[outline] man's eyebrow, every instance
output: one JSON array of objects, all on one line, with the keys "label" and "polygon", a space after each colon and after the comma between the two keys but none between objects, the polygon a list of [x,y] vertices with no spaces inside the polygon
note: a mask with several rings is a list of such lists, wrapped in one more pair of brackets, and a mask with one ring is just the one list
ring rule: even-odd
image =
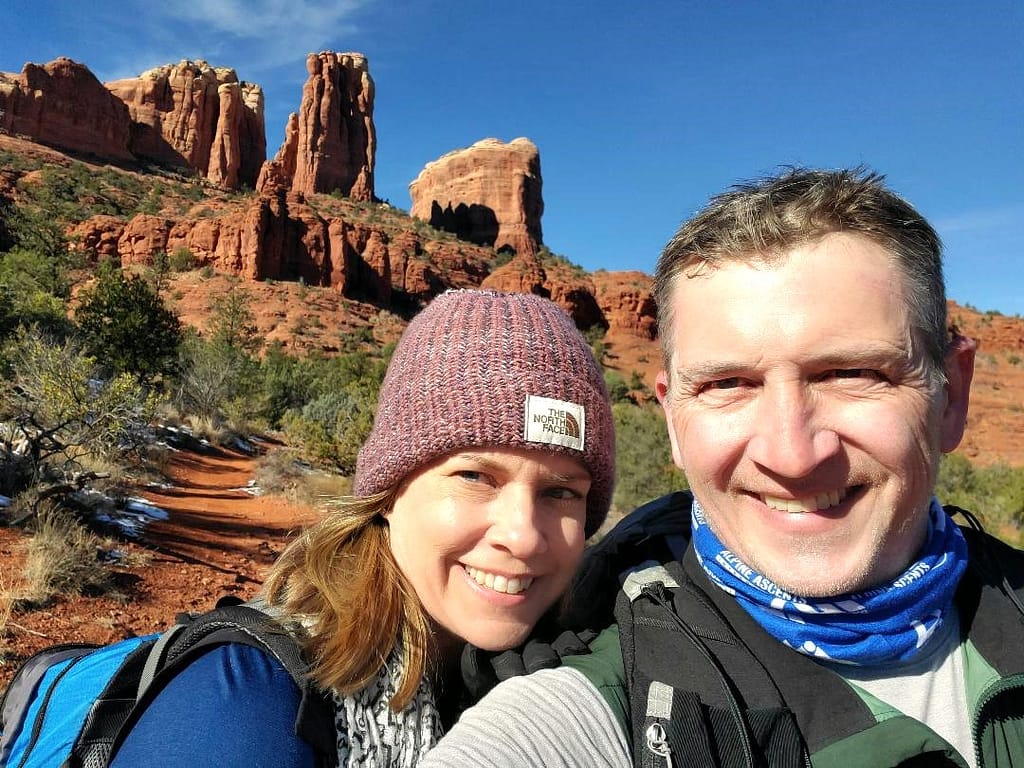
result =
[{"label": "man's eyebrow", "polygon": [[735,361],[711,361],[687,366],[678,366],[673,369],[673,380],[682,383],[694,383],[708,381],[735,376],[744,371],[750,370],[751,365]]},{"label": "man's eyebrow", "polygon": [[[818,369],[876,367],[909,361],[912,355],[908,349],[889,343],[859,345],[846,349],[839,348],[828,350],[816,355],[809,356],[799,361],[800,366]],[[700,362],[691,365],[683,364],[675,366],[672,371],[674,379],[682,384],[710,381],[742,375],[746,372],[758,370],[758,364],[739,360],[713,360]]]}]

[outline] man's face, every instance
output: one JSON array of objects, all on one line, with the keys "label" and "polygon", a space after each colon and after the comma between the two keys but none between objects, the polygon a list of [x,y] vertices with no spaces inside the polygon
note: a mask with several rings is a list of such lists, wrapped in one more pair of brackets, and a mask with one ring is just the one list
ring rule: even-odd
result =
[{"label": "man's face", "polygon": [[665,411],[675,463],[684,471],[719,540],[747,563],[789,591],[805,597],[838,595],[881,583],[904,570],[923,543],[939,453],[955,448],[963,432],[974,349],[956,346],[946,363],[950,383],[944,386],[930,379],[921,345],[914,341],[901,274],[887,251],[863,235],[836,233],[792,250],[771,263],[758,260],[727,263],[696,277],[679,276],[674,291],[671,371],[659,374],[656,391]]}]

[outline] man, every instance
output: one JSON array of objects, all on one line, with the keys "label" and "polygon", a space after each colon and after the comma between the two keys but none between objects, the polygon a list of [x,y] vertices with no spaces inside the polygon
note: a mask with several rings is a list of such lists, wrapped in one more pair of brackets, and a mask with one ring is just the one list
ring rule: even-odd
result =
[{"label": "man", "polygon": [[668,496],[636,511],[596,547],[571,599],[577,620],[601,618],[603,571],[615,572],[623,582],[611,626],[594,641],[591,654],[567,659],[565,666],[502,683],[443,740],[427,765],[859,766],[950,765],[989,768],[1024,764],[1024,555],[975,530],[961,530],[933,497],[939,455],[954,450],[963,435],[975,344],[947,328],[939,238],[925,220],[870,172],[796,170],[719,195],[671,239],[658,265],[655,286],[665,363],[655,388],[665,414],[674,461],[686,474],[693,493]]}]

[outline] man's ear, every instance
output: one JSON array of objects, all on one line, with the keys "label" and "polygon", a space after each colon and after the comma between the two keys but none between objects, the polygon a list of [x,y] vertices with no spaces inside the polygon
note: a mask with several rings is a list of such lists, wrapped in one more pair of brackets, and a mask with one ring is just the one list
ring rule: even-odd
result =
[{"label": "man's ear", "polygon": [[956,333],[951,340],[945,363],[947,382],[945,387],[946,401],[941,418],[940,431],[940,446],[943,453],[952,452],[960,443],[966,426],[970,388],[973,377],[977,342],[973,339]]},{"label": "man's ear", "polygon": [[664,370],[660,370],[657,375],[655,381],[655,394],[663,410],[674,463],[681,469],[683,468],[681,451],[675,432],[669,393],[670,387],[668,373]]}]

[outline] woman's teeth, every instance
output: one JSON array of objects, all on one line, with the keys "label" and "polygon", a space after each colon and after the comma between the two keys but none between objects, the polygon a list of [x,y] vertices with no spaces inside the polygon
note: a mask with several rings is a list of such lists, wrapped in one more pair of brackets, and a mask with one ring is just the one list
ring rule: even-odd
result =
[{"label": "woman's teeth", "polygon": [[839,504],[847,496],[847,489],[836,490],[810,497],[795,499],[786,499],[764,495],[760,499],[770,508],[791,513],[803,513],[829,509]]},{"label": "woman's teeth", "polygon": [[491,573],[466,565],[465,569],[472,579],[481,585],[496,592],[508,594],[518,594],[528,589],[533,581],[533,577],[515,577],[509,578],[504,576]]}]

